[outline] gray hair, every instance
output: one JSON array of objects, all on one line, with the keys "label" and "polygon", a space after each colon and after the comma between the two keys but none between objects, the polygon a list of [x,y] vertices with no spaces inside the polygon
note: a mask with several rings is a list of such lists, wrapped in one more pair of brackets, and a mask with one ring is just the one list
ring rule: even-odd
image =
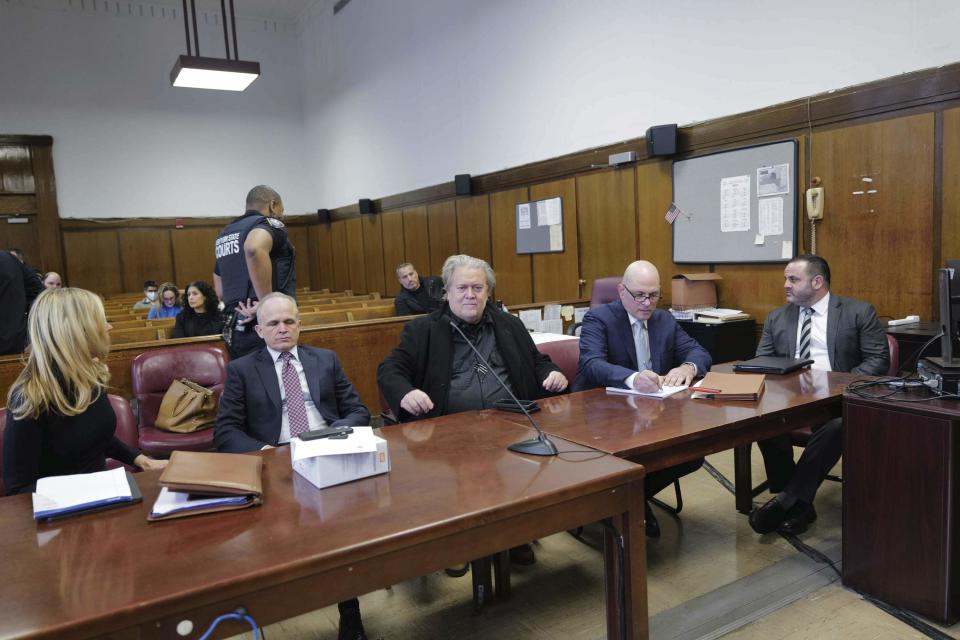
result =
[{"label": "gray hair", "polygon": [[453,255],[447,258],[442,268],[442,277],[444,288],[446,291],[456,269],[460,268],[471,269],[482,269],[485,274],[487,286],[491,290],[495,288],[496,282],[495,272],[485,260],[466,255],[460,254],[458,255]]},{"label": "gray hair", "polygon": [[293,297],[281,292],[272,292],[259,300],[256,313],[258,324],[261,320],[261,311],[267,301],[274,299],[284,299],[292,303],[295,309],[295,313],[298,320],[300,315],[298,306],[296,301]]},{"label": "gray hair", "polygon": [[259,185],[250,190],[246,198],[246,208],[249,210],[263,210],[272,202],[282,203],[282,200],[279,194],[271,187],[264,185]]}]

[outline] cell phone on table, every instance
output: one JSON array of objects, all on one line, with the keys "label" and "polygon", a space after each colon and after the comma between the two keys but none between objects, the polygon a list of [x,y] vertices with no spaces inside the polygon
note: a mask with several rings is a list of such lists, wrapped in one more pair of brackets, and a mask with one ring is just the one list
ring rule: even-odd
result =
[{"label": "cell phone on table", "polygon": [[302,440],[306,441],[325,438],[338,439],[344,439],[354,432],[352,427],[329,427],[323,429],[306,431],[301,433],[298,437]]}]

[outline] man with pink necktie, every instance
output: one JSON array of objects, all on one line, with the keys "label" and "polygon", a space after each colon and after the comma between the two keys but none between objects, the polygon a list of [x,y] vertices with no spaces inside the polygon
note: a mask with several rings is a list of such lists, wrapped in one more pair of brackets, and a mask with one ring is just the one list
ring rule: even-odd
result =
[{"label": "man with pink necktie", "polygon": [[[274,292],[261,299],[258,306],[256,331],[267,345],[263,348],[229,363],[225,387],[220,400],[215,428],[215,443],[218,451],[242,453],[284,445],[304,431],[328,427],[369,425],[371,416],[343,371],[335,353],[329,350],[297,345],[300,329],[299,313],[295,300],[286,294]],[[365,640],[358,601],[354,599],[339,604],[340,616],[339,640]]]}]

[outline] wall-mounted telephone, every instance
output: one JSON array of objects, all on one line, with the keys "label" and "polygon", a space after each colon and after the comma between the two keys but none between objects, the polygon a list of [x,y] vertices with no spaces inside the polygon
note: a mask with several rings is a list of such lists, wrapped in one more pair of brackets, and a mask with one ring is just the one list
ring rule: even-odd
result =
[{"label": "wall-mounted telephone", "polygon": [[806,189],[806,205],[808,218],[811,220],[819,220],[823,218],[824,189],[820,187]]}]

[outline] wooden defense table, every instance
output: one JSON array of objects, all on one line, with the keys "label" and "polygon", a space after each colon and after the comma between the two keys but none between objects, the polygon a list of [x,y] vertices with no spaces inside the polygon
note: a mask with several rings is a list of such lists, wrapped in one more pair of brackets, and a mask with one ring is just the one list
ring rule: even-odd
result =
[{"label": "wooden defense table", "polygon": [[[647,623],[643,513],[643,468],[608,455],[574,453],[543,459],[508,452],[505,446],[531,433],[489,411],[384,428],[381,434],[389,440],[392,472],[320,491],[292,471],[287,446],[264,452],[264,503],[261,507],[148,524],[145,517],[157,494],[157,472],[136,475],[145,500],[142,504],[41,525],[33,522],[29,495],[0,499],[0,533],[4,551],[0,571],[0,634],[5,638],[180,638],[175,629],[182,620],[192,621],[191,639],[199,637],[215,617],[242,606],[261,626],[586,523],[609,518],[624,542],[624,567],[619,563],[612,533],[606,546],[608,634],[612,638],[647,638]],[[217,627],[218,638],[246,630],[245,626],[230,620]],[[617,587],[622,575],[626,608],[620,609]],[[583,448],[559,441],[561,451]],[[622,634],[618,623],[621,612],[626,625]]]},{"label": "wooden defense table", "polygon": [[[731,448],[738,448],[735,459],[736,467],[737,509],[744,513],[750,512],[752,499],[750,448],[752,442],[788,432],[803,424],[826,420],[840,415],[843,390],[850,381],[863,377],[855,374],[808,370],[782,375],[766,376],[765,391],[759,401],[727,401],[690,399],[691,391],[684,391],[662,400],[654,398],[608,393],[602,388],[538,401],[543,410],[534,416],[542,428],[550,434],[643,464],[648,473]],[[730,370],[732,365],[720,365],[713,370]],[[511,418],[519,422],[524,420],[522,415]]]}]

